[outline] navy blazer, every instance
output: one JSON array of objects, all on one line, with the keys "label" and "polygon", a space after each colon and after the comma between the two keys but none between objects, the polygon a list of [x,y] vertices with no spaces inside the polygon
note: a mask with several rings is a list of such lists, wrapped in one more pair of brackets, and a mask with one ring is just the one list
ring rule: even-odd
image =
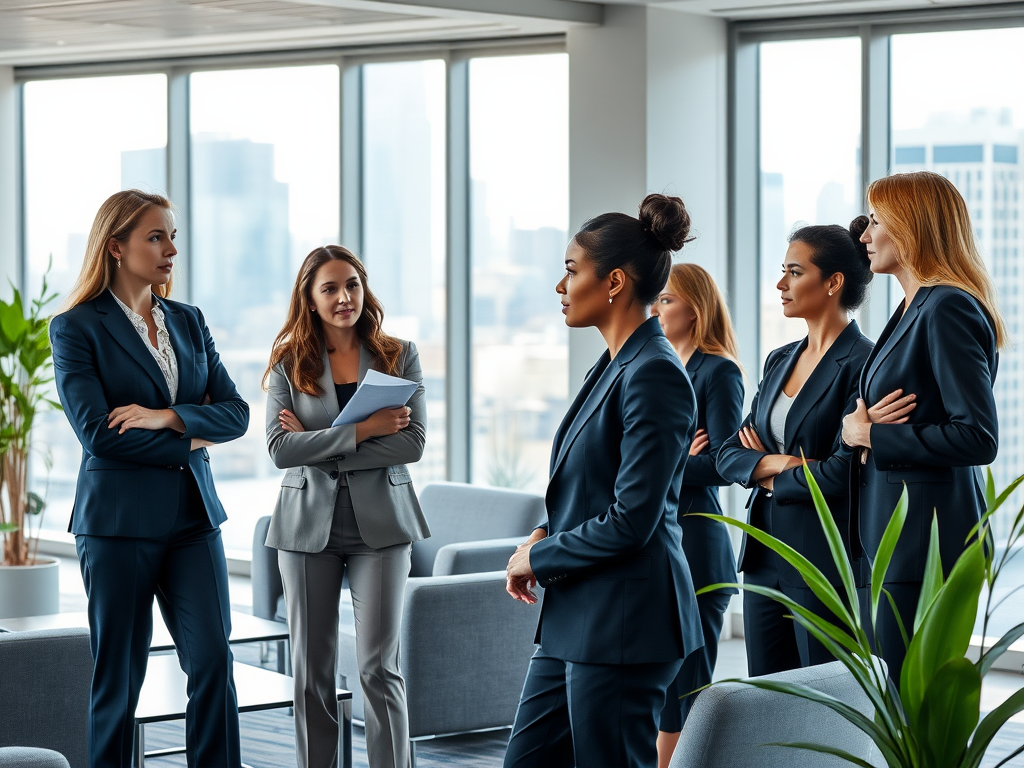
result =
[{"label": "navy blazer", "polygon": [[991,463],[997,454],[997,414],[993,391],[998,362],[994,326],[979,303],[967,293],[950,285],[920,288],[904,314],[900,305],[883,331],[860,379],[860,394],[869,406],[896,389],[915,394],[917,406],[905,424],[874,424],[870,430],[871,446],[866,464],[854,463],[854,486],[859,492],[859,532],[868,556],[872,559],[906,482],[909,494],[908,516],[888,570],[887,582],[917,582],[922,581],[934,509],[938,516],[942,564],[947,574],[963,549],[968,534],[986,508],[979,466]]},{"label": "navy blazer", "polygon": [[178,364],[179,382],[175,410],[187,431],[131,429],[123,434],[108,428],[108,414],[116,407],[135,404],[152,410],[172,407],[166,382],[150,351],[109,290],[51,319],[50,328],[57,392],[83,450],[70,529],[73,534],[150,538],[167,534],[175,523],[181,470],[191,467],[212,525],[217,526],[227,518],[216,493],[206,449],[190,451],[191,437],[222,443],[242,436],[247,430],[249,411],[222,364],[202,314],[196,307],[158,298]]},{"label": "navy blazer", "polygon": [[696,402],[686,373],[655,318],[648,319],[632,334],[613,361],[607,351],[589,374],[554,438],[546,501],[549,536],[534,545],[530,554],[531,567],[545,591],[537,640],[548,654],[567,661],[604,664],[662,663],[680,659],[704,644],[690,573],[681,547],[682,534],[678,521],[679,488],[696,421]]},{"label": "navy blazer", "polygon": [[[796,456],[804,455],[849,549],[850,545],[850,503],[849,474],[853,451],[841,441],[842,417],[856,409],[860,374],[873,346],[852,320],[823,356],[794,399],[786,421],[783,453]],[[837,584],[839,578],[809,491],[802,466],[781,473],[774,479],[772,494],[757,486],[752,477],[756,465],[764,454],[744,448],[735,432],[720,450],[717,466],[724,478],[754,489],[748,503],[749,523],[784,541],[810,560]],[[770,412],[808,342],[806,338],[774,350],[766,360],[763,377],[743,426],[752,426],[766,446],[774,445],[770,424]],[[745,536],[740,557],[740,570],[753,571],[765,564],[770,550]],[[793,587],[806,587],[797,571],[779,558],[781,584]]]},{"label": "navy blazer", "polygon": [[[736,563],[730,538],[725,524],[689,513],[707,513],[722,514],[718,487],[731,484],[719,472],[716,466],[717,455],[725,441],[737,432],[743,419],[743,402],[744,388],[742,374],[737,364],[725,357],[703,353],[698,350],[693,353],[685,366],[692,384],[697,404],[697,430],[706,429],[710,446],[696,456],[689,456],[685,464],[680,495],[679,511],[684,551],[696,588],[718,583],[736,582]],[[724,591],[735,593],[735,588]]]}]

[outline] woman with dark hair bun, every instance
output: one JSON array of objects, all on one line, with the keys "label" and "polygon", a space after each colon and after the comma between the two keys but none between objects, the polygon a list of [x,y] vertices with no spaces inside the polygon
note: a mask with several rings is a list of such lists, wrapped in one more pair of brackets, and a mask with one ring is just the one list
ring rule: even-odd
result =
[{"label": "woman with dark hair bun", "polygon": [[[792,234],[779,283],[784,316],[805,318],[809,335],[770,353],[749,414],[738,432],[725,442],[718,456],[717,468],[724,478],[754,490],[748,503],[750,524],[786,542],[816,565],[837,586],[840,581],[805,479],[801,456],[805,456],[841,532],[848,534],[850,515],[849,471],[852,452],[840,440],[843,415],[855,410],[860,373],[873,345],[848,315],[862,303],[872,276],[866,251],[859,239],[868,221],[861,215],[846,229],[837,225],[803,227]],[[750,591],[743,591],[744,636],[750,675],[758,676],[832,660],[827,650],[791,619],[784,605]],[[821,615],[829,615],[794,568],[757,541],[744,536],[739,565],[745,583],[776,589]]]},{"label": "woman with dark hair bun", "polygon": [[507,591],[516,599],[535,603],[533,588],[538,582],[546,588],[536,651],[530,665],[504,763],[505,767],[652,768],[657,764],[656,739],[667,687],[674,679],[684,658],[703,645],[700,621],[677,516],[682,475],[696,423],[696,399],[682,364],[649,309],[668,279],[672,252],[689,241],[689,215],[679,198],[650,194],[641,205],[638,218],[611,212],[587,221],[566,248],[566,274],[556,287],[568,327],[597,327],[609,347],[588,375],[554,438],[547,498],[548,518],[512,556],[507,569]]}]

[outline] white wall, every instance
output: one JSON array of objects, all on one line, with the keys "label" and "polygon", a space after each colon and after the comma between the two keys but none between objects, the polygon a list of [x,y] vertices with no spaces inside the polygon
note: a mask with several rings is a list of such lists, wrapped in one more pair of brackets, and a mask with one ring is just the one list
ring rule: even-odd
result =
[{"label": "white wall", "polygon": [[[574,29],[568,33],[570,109],[570,230],[575,230],[589,217],[614,209],[635,215],[640,201],[649,191],[680,195],[690,209],[696,241],[686,246],[679,258],[700,263],[724,286],[727,278],[726,246],[727,50],[726,23],[721,20],[657,8],[634,6],[607,6],[603,27]],[[605,347],[599,334],[592,329],[570,331],[570,387],[574,392]]]},{"label": "white wall", "polygon": [[20,260],[18,251],[20,224],[18,213],[20,207],[17,203],[18,156],[17,135],[17,91],[14,81],[13,68],[0,66],[0,295],[7,295],[10,281],[17,285],[20,279]]}]

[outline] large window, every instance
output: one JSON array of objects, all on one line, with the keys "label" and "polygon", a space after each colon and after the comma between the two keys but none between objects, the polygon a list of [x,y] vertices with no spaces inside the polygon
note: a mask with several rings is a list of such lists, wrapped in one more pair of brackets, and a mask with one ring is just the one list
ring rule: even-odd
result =
[{"label": "large window", "polygon": [[250,550],[255,519],[272,512],[281,476],[268,457],[265,438],[266,396],[261,385],[272,341],[283,324],[299,263],[313,248],[339,240],[339,68],[329,65],[271,69],[202,72],[191,75],[191,286],[193,300],[203,311],[223,362],[250,407],[250,428],[243,438],[211,449],[211,465],[230,520],[223,526],[225,548],[245,557]]},{"label": "large window", "polygon": [[385,307],[385,332],[416,343],[423,371],[427,405],[427,440],[422,460],[410,466],[417,487],[428,481],[446,479],[445,366],[446,295],[445,70],[442,60],[368,64],[363,67],[363,245],[370,286]]},{"label": "large window", "polygon": [[[49,286],[64,296],[79,275],[93,218],[102,202],[118,189],[135,188],[166,194],[167,80],[163,74],[27,82],[24,91],[24,179],[26,262],[26,288],[32,297],[38,294],[43,274],[50,263]],[[70,517],[81,453],[77,440],[64,415],[52,412],[41,415],[34,431],[35,454],[31,466],[31,488],[48,500],[48,507],[42,522],[45,530],[66,531]],[[51,460],[45,462],[43,452],[48,453]]]},{"label": "large window", "polygon": [[562,275],[568,224],[568,64],[566,55],[474,59],[470,66],[471,261],[472,265],[472,480],[479,483],[544,490],[552,438],[566,407],[568,396],[568,337],[554,287]]},{"label": "large window", "polygon": [[804,336],[807,331],[804,320],[784,318],[777,284],[781,276],[788,236],[804,224],[848,224],[860,211],[860,38],[766,42],[760,46],[760,181],[761,185],[760,238],[760,354],[762,360],[775,348]]},{"label": "large window", "polygon": [[[50,285],[64,295],[79,271],[92,218],[104,198],[123,187],[168,193],[168,184],[188,184],[187,193],[175,192],[180,210],[176,294],[202,309],[224,364],[251,408],[248,434],[210,451],[217,487],[230,519],[222,528],[229,557],[249,558],[255,521],[273,511],[281,475],[268,456],[265,439],[266,399],[261,384],[273,340],[284,321],[298,266],[311,249],[327,243],[345,244],[365,260],[371,287],[385,306],[385,331],[416,343],[425,377],[428,423],[424,457],[411,467],[417,487],[444,478],[544,489],[551,439],[568,400],[567,334],[553,288],[560,276],[568,216],[568,66],[564,53],[487,56],[466,60],[443,50],[418,60],[342,59],[212,70],[179,62],[169,86],[171,72],[32,81],[24,84],[25,287],[35,293],[52,254]],[[55,412],[40,419],[32,470],[33,489],[49,499],[46,527],[55,538],[66,534],[81,451],[64,415]],[[470,271],[449,287],[448,275],[467,254],[448,237],[448,223],[470,234]],[[472,402],[448,402],[448,383],[472,378]],[[449,298],[471,304],[472,327],[450,322]],[[455,141],[446,122],[450,114],[469,116],[470,138]],[[469,206],[461,193],[467,166],[471,174]],[[131,105],[108,114],[96,105]],[[447,406],[473,418],[448,418]],[[464,474],[472,452],[472,478]]]}]

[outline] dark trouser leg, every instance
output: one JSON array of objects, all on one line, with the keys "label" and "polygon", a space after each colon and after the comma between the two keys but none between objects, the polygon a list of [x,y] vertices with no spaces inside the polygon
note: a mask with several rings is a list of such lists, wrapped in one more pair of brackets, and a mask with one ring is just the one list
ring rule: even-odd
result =
[{"label": "dark trouser leg", "polygon": [[188,677],[187,689],[189,700],[186,710],[186,749],[188,766],[203,768],[237,768],[240,764],[240,743],[237,698],[233,680],[233,658],[229,643],[230,629],[230,604],[227,567],[220,530],[207,526],[174,537],[168,547],[160,575],[157,596],[167,626],[172,636],[181,667]]},{"label": "dark trouser leg", "polygon": [[152,630],[152,605],[164,540],[78,535],[76,544],[87,595],[94,671],[90,695],[88,746],[91,768],[129,768],[132,762],[135,711],[147,667]]},{"label": "dark trouser leg", "polygon": [[[800,661],[802,667],[832,662],[835,658],[829,650],[809,633],[800,625],[794,621],[793,626],[796,638]],[[840,621],[813,593],[809,588],[782,587],[785,594],[799,604],[808,609],[818,616],[829,621],[842,629],[846,627]],[[844,591],[840,590],[840,596]]]},{"label": "dark trouser leg", "polygon": [[[743,601],[744,638],[749,676],[761,676],[802,667],[793,620],[785,617],[790,613],[787,608],[773,599],[744,590]],[[744,583],[781,590],[778,572],[773,566],[765,566],[755,571],[744,572]]]},{"label": "dark trouser leg", "polygon": [[[884,593],[880,595],[877,617],[874,632],[871,628],[870,613],[870,587],[866,587],[858,591],[861,599],[861,610],[865,627],[875,653],[883,658],[887,664],[889,677],[898,685],[907,648],[904,642],[899,624]],[[912,640],[915,617],[922,586],[920,582],[884,583],[882,587],[892,595],[908,638]]]},{"label": "dark trouser leg", "polygon": [[730,594],[715,592],[696,596],[704,640],[704,646],[686,657],[675,680],[668,687],[665,706],[661,716],[660,730],[669,733],[679,733],[697,695],[686,695],[711,683],[717,659],[718,646],[725,613],[731,598]]},{"label": "dark trouser leg", "polygon": [[653,664],[598,665],[568,662],[566,674],[569,708],[576,768],[606,768],[610,766],[625,768],[656,768],[658,719],[665,704],[665,690],[678,673],[682,660]]},{"label": "dark trouser leg", "polygon": [[566,682],[566,662],[546,655],[539,647],[531,660],[503,764],[505,768],[574,768],[574,761]]}]

